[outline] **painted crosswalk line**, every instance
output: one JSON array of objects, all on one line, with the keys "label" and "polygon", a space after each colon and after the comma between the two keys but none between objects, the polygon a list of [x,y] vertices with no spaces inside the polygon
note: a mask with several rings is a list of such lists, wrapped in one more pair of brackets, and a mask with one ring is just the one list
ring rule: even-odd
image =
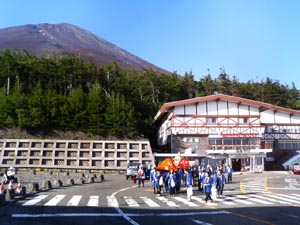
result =
[{"label": "painted crosswalk line", "polygon": [[123,197],[125,201],[129,207],[140,207],[140,205],[135,201],[137,200],[134,200],[132,196],[125,196]]},{"label": "painted crosswalk line", "polygon": [[92,206],[96,207],[99,206],[99,196],[91,196],[90,195],[89,200],[87,204],[87,206],[94,207]]},{"label": "painted crosswalk line", "polygon": [[256,198],[264,199],[268,201],[275,202],[273,203],[287,204],[291,204],[289,202],[273,198],[271,198],[268,196],[255,195]]},{"label": "painted crosswalk line", "polygon": [[74,195],[69,201],[67,204],[67,206],[78,206],[79,203],[82,197],[82,195]]},{"label": "painted crosswalk line", "polygon": [[166,204],[170,207],[180,207],[180,205],[178,205],[173,201],[172,201],[165,197],[159,196],[155,198],[159,199],[161,202],[162,202]]},{"label": "painted crosswalk line", "polygon": [[36,204],[42,200],[48,197],[48,195],[38,195],[38,196],[24,203],[23,206],[32,206]]},{"label": "painted crosswalk line", "polygon": [[[300,205],[300,194],[290,194],[292,195],[284,194],[238,194],[236,195],[231,195],[215,198],[213,202],[209,201],[206,204],[204,195],[196,196],[192,196],[190,202],[186,197],[180,196],[174,196],[170,197],[164,196],[140,196],[136,197],[130,196],[123,196],[123,201],[122,205],[125,204],[129,207],[137,208],[146,206],[152,208],[158,208],[167,206],[171,208],[185,206],[193,208],[199,207],[204,205],[211,206],[220,206],[225,205],[229,206],[244,205],[267,205],[282,204],[289,205],[293,204]],[[60,205],[73,206],[84,205],[92,207],[108,206],[109,207],[119,207],[119,200],[114,196],[106,196],[106,200],[102,201],[100,206],[100,196],[90,196],[84,197],[81,195],[75,195],[71,196],[61,195],[50,196],[41,194],[33,198],[25,200],[22,206],[55,206]],[[87,200],[83,199],[87,197]]]},{"label": "painted crosswalk line", "polygon": [[241,203],[247,205],[252,205],[253,203],[246,200],[241,199],[239,198],[227,196],[225,196],[224,199],[227,200],[236,202]]},{"label": "painted crosswalk line", "polygon": [[210,206],[217,206],[218,204],[217,203],[208,201],[207,204],[203,199],[203,198],[195,196],[192,196],[191,199],[203,204],[206,204]]},{"label": "painted crosswalk line", "polygon": [[297,200],[300,204],[300,197],[295,196],[291,195],[283,194],[277,194],[277,195],[292,199]]},{"label": "painted crosswalk line", "polygon": [[109,207],[114,207],[114,208],[118,207],[118,202],[115,196],[107,196],[107,202]]},{"label": "painted crosswalk line", "polygon": [[259,195],[249,194],[251,195],[246,195],[250,197],[251,201],[252,201],[263,204],[270,205],[274,204],[274,202],[270,201],[266,201],[269,199],[267,198],[261,199]]},{"label": "painted crosswalk line", "polygon": [[238,197],[240,199],[246,200],[248,201],[260,203],[265,204],[274,204],[271,202],[269,202],[258,199],[257,200],[255,195],[251,196],[253,195],[249,196],[251,195],[236,195],[236,197]]},{"label": "painted crosswalk line", "polygon": [[228,200],[223,199],[225,198],[218,198],[214,200],[216,201],[214,202],[219,202],[223,204],[231,206],[236,205],[236,203],[233,203],[235,202]]},{"label": "painted crosswalk line", "polygon": [[55,206],[67,195],[56,195],[55,197],[50,200],[46,203],[45,202],[44,206]]},{"label": "painted crosswalk line", "polygon": [[191,207],[197,207],[198,205],[193,202],[192,202],[187,199],[180,197],[175,196],[171,198],[174,199],[185,204],[186,205],[190,206]]},{"label": "painted crosswalk line", "polygon": [[150,207],[160,207],[160,205],[155,202],[150,198],[141,196],[140,198]]},{"label": "painted crosswalk line", "polygon": [[273,198],[284,201],[285,202],[290,202],[288,203],[292,204],[290,203],[299,204],[299,201],[291,199],[289,199],[285,197],[277,195],[267,195],[271,198]]}]

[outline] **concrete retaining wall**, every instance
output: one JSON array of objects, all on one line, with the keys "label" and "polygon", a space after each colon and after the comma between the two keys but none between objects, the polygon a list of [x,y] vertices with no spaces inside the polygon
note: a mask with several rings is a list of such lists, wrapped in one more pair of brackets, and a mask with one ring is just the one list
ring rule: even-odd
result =
[{"label": "concrete retaining wall", "polygon": [[136,162],[142,164],[149,164],[154,165],[154,159],[149,141],[139,141],[89,140],[63,140],[17,139],[0,139],[0,168],[13,166],[17,168],[67,169],[78,169],[101,170],[124,170],[129,162]]}]

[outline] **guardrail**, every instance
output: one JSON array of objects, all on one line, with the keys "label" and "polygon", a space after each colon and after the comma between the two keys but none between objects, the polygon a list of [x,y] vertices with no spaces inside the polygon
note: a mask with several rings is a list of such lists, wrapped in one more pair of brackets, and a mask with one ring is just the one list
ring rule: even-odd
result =
[{"label": "guardrail", "polygon": [[128,163],[134,162],[135,163],[154,165],[154,159],[149,141],[133,141],[129,140],[124,141],[112,140],[73,140],[29,139],[0,139],[0,167],[8,167],[13,166],[17,168],[24,168],[65,169],[78,169],[101,170],[122,170],[126,169]]}]

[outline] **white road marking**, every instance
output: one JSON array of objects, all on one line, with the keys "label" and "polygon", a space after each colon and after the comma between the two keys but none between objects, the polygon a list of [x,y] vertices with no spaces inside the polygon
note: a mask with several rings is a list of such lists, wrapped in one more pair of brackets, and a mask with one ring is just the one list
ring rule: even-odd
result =
[{"label": "white road marking", "polygon": [[266,200],[273,202],[279,203],[282,204],[290,204],[287,202],[276,199],[271,198],[266,196],[255,195],[256,198],[258,198]]},{"label": "white road marking", "polygon": [[295,215],[291,214],[288,215],[295,218],[300,218],[300,216]]},{"label": "white road marking", "polygon": [[131,217],[127,214],[126,214],[119,208],[118,203],[115,196],[117,194],[120,192],[125,191],[129,189],[135,188],[137,186],[133,186],[125,188],[124,188],[117,191],[113,193],[111,194],[113,195],[107,196],[107,200],[108,199],[112,200],[113,204],[113,206],[115,209],[120,215],[121,216],[126,220],[133,225],[140,225],[137,222],[130,218]]},{"label": "white road marking", "polygon": [[[238,203],[249,205],[253,204],[253,202],[267,205],[271,205],[275,203],[286,204],[300,204],[300,194],[272,194],[268,193],[263,195],[257,194],[238,195],[228,196],[223,197],[214,199],[214,202],[208,201],[207,205],[214,206],[219,204],[230,205],[230,206],[235,205]],[[204,199],[197,196],[193,196],[190,198],[194,201],[189,201],[183,197],[179,196],[174,196],[170,198],[162,196],[156,198],[161,202],[171,207],[180,207],[175,201],[180,202],[190,207],[196,207],[200,205],[196,203],[205,203]],[[35,205],[50,196],[48,195],[39,195],[33,198],[22,204],[22,206],[31,206]],[[43,205],[48,206],[54,206],[58,204],[66,195],[56,195],[46,203]],[[152,208],[157,207],[161,207],[159,204],[150,198],[145,196],[138,197],[143,200],[146,205]],[[65,204],[68,206],[78,206],[83,196],[79,195],[75,195]],[[125,200],[129,207],[141,207],[140,203],[139,203],[131,196],[124,196],[124,200]],[[118,200],[113,196],[107,196],[107,203],[109,207],[119,207]],[[87,206],[99,206],[99,196],[89,196]]]},{"label": "white road marking", "polygon": [[[118,213],[55,213],[53,214],[12,214],[11,217],[14,218],[38,218],[57,217],[122,217],[124,216]],[[156,216],[170,217],[187,216],[208,215],[230,214],[232,214],[230,212],[221,210],[223,211],[212,211],[210,212],[206,211],[202,212],[196,211],[197,212],[177,213],[138,213],[136,214],[132,213],[126,214],[127,216],[132,217],[143,217],[147,216],[151,217]]]},{"label": "white road marking", "polygon": [[160,197],[155,197],[158,199],[162,202],[166,204],[171,207],[181,207],[175,203],[176,202],[171,201],[165,197],[158,196]]},{"label": "white road marking", "polygon": [[218,203],[211,202],[205,203],[205,202],[202,198],[194,196],[192,196],[191,199],[194,200],[195,200],[200,203],[206,204],[210,206],[216,206],[217,204]]},{"label": "white road marking", "polygon": [[129,207],[140,207],[140,205],[131,197],[133,196],[125,196],[123,197],[126,202],[127,203]]},{"label": "white road marking", "polygon": [[250,205],[254,203],[248,201],[236,198],[227,196],[223,199],[228,200],[230,200],[236,202],[238,202],[243,204]]},{"label": "white road marking", "polygon": [[118,203],[116,198],[114,197],[116,196],[107,196],[107,199],[108,207],[114,207],[114,208],[118,207]]},{"label": "white road marking", "polygon": [[298,204],[300,204],[300,197],[292,196],[293,195],[281,194],[277,194],[277,195],[285,197],[291,199],[298,200]]},{"label": "white road marking", "polygon": [[92,206],[90,207],[97,206],[99,205],[99,196],[90,196],[87,206]]},{"label": "white road marking", "polygon": [[227,201],[223,198],[219,198],[215,199],[216,202],[220,202],[226,205],[232,205],[230,206],[235,205],[237,204],[231,201]]},{"label": "white road marking", "polygon": [[213,224],[207,223],[203,221],[193,219],[191,220],[197,224],[206,225],[211,225]]},{"label": "white road marking", "polygon": [[159,205],[151,199],[147,197],[139,197],[150,207],[160,207],[160,205]]},{"label": "white road marking", "polygon": [[245,200],[252,201],[264,204],[273,204],[273,203],[265,201],[258,199],[256,199],[256,195],[246,195],[248,196],[242,195],[236,195],[236,197],[240,198]]},{"label": "white road marking", "polygon": [[294,200],[290,199],[288,199],[285,197],[280,196],[276,195],[267,195],[271,198],[276,198],[274,199],[284,200],[282,201],[292,203],[299,204],[299,201]]},{"label": "white road marking", "polygon": [[191,196],[191,199],[194,200],[195,200],[200,203],[205,203],[205,202],[202,198],[195,196]]},{"label": "white road marking", "polygon": [[31,206],[36,204],[47,197],[49,196],[47,195],[39,195],[34,198],[24,203],[23,206]]},{"label": "white road marking", "polygon": [[300,188],[293,187],[289,186],[290,187],[283,187],[279,188],[273,187],[268,187],[268,189],[273,190],[289,190],[296,191],[300,190]]},{"label": "white road marking", "polygon": [[172,198],[185,204],[191,207],[198,207],[198,205],[184,198],[175,196],[176,197],[172,197]]},{"label": "white road marking", "polygon": [[74,195],[69,201],[67,204],[67,206],[78,206],[79,203],[82,197],[82,195]]},{"label": "white road marking", "polygon": [[[249,200],[260,203],[265,204],[274,204],[274,203],[269,201],[265,201],[261,199],[257,199],[259,198],[259,195],[249,194],[251,195],[246,195],[250,197]],[[267,200],[268,200],[268,198],[264,198]]]},{"label": "white road marking", "polygon": [[66,196],[64,195],[56,195],[55,197],[50,200],[46,203],[45,202],[45,206],[55,206]]}]

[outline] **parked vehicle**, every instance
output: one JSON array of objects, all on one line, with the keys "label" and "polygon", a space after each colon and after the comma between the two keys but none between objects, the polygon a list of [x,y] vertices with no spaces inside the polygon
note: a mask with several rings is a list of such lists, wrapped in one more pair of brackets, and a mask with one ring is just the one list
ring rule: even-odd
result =
[{"label": "parked vehicle", "polygon": [[137,174],[140,164],[138,163],[128,163],[126,171],[126,179],[131,178],[134,176],[137,176]]},{"label": "parked vehicle", "polygon": [[292,170],[293,174],[297,174],[300,175],[300,163],[298,162],[299,163],[294,163],[292,167]]},{"label": "parked vehicle", "polygon": [[148,166],[144,164],[134,163],[128,163],[126,171],[126,179],[131,178],[135,176],[136,178],[139,169],[142,165],[144,172],[145,170],[146,178],[147,179],[149,179],[150,173],[149,169],[148,171]]}]

